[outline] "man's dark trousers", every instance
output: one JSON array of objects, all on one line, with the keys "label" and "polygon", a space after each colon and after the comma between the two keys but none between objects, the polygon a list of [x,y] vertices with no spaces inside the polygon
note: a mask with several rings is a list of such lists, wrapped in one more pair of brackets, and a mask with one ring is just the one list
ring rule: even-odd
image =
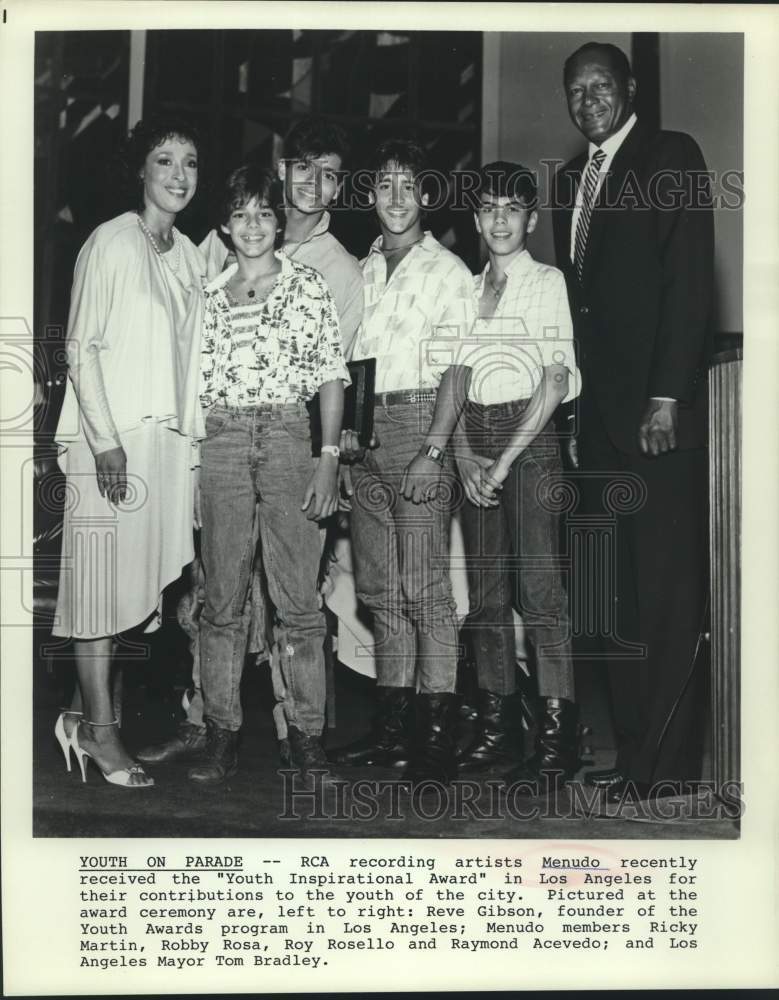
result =
[{"label": "man's dark trousers", "polygon": [[[611,442],[591,400],[582,400],[582,432],[578,440],[579,466],[588,474],[576,479],[582,494],[581,511],[597,517],[610,512],[616,519],[613,594],[602,594],[601,600],[615,599],[615,624],[619,644],[600,636],[600,648],[609,654],[608,668],[618,751],[614,767],[631,780],[650,784],[658,780],[681,781],[700,777],[705,678],[701,656],[692,671],[700,631],[704,624],[708,530],[707,505],[707,452],[704,448],[680,451],[655,458],[620,451]],[[622,642],[646,647],[645,655],[613,658]],[[609,510],[604,507],[604,486],[608,479],[611,485]],[[577,573],[574,578],[586,579],[591,575]]]}]

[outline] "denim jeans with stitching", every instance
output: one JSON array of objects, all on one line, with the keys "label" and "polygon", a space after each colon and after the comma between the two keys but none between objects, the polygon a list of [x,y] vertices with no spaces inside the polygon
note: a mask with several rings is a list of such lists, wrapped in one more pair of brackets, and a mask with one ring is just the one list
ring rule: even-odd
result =
[{"label": "denim jeans with stitching", "polygon": [[456,614],[449,573],[449,533],[453,495],[457,485],[450,465],[443,469],[436,497],[418,505],[401,497],[400,488],[403,471],[420,450],[432,416],[433,401],[384,404],[378,396],[375,411],[375,432],[379,444],[354,465],[351,534],[357,596],[371,612],[377,682],[384,687],[417,687],[424,693],[447,693],[455,690],[458,634]]},{"label": "denim jeans with stitching", "polygon": [[287,721],[309,735],[320,736],[324,723],[325,691],[324,639],[326,630],[317,587],[320,558],[319,526],[300,509],[304,492],[313,470],[308,413],[303,403],[228,409],[214,405],[205,419],[207,435],[201,452],[202,530],[202,557],[205,574],[205,603],[200,622],[200,668],[205,714],[221,728],[237,731],[241,725],[240,683],[246,651],[250,616],[245,613],[245,601],[250,581],[254,551],[253,528],[256,508],[259,525],[261,558],[275,615],[274,634],[285,688],[284,711]]},{"label": "denim jeans with stitching", "polygon": [[[479,687],[499,695],[509,695],[515,691],[515,641],[512,608],[515,601],[535,654],[540,696],[574,699],[571,639],[567,596],[563,587],[559,549],[559,516],[554,508],[554,492],[562,477],[559,443],[551,421],[514,463],[499,495],[498,508],[478,508],[466,500],[462,508],[462,524],[468,572],[469,610],[466,628],[471,634]],[[494,460],[503,452],[529,400],[519,400],[486,406],[468,401],[465,412],[468,442],[475,453]]]}]

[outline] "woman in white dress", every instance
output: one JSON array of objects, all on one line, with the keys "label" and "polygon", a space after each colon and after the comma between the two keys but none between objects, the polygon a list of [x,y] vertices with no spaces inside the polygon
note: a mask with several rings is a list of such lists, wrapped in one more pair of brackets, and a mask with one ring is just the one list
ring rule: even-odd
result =
[{"label": "woman in white dress", "polygon": [[193,558],[193,529],[195,444],[204,435],[198,396],[204,260],[195,246],[173,226],[177,215],[192,199],[197,188],[199,140],[181,121],[139,122],[128,138],[125,165],[140,185],[138,212],[127,212],[99,226],[86,241],[76,263],[68,327],[67,350],[70,379],[56,435],[67,480],[60,579],[54,636],[73,637],[78,680],[72,711],[61,714],[54,729],[70,770],[70,749],[75,752],[85,779],[85,758],[92,758],[108,782],[137,789],[154,783],[123,748],[110,690],[113,637],[139,625],[149,632],[159,627],[161,593]]}]

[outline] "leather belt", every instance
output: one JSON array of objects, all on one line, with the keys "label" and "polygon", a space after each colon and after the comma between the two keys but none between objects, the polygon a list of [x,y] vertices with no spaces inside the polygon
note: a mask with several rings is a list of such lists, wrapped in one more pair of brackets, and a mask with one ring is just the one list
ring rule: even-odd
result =
[{"label": "leather belt", "polygon": [[377,400],[383,407],[401,404],[428,402],[434,402],[438,391],[434,388],[427,389],[399,390],[377,394]]},{"label": "leather belt", "polygon": [[295,402],[277,403],[268,402],[240,405],[241,406],[226,405],[220,402],[210,405],[204,412],[207,417],[213,408],[229,412],[232,415],[238,415],[245,416],[255,414],[273,414],[296,413],[306,410],[306,404],[302,401],[293,401]]}]

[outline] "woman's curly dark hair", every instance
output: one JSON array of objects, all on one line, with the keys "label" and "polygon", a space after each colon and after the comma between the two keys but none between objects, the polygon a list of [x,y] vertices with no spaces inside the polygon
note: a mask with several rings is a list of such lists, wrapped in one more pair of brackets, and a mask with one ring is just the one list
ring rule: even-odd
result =
[{"label": "woman's curly dark hair", "polygon": [[198,187],[202,190],[205,161],[204,143],[200,133],[191,121],[182,116],[173,114],[167,115],[157,114],[138,121],[129,133],[121,147],[119,153],[123,184],[127,196],[137,210],[143,209],[143,184],[139,175],[149,153],[167,139],[174,137],[191,142],[195,147],[198,157]]}]

